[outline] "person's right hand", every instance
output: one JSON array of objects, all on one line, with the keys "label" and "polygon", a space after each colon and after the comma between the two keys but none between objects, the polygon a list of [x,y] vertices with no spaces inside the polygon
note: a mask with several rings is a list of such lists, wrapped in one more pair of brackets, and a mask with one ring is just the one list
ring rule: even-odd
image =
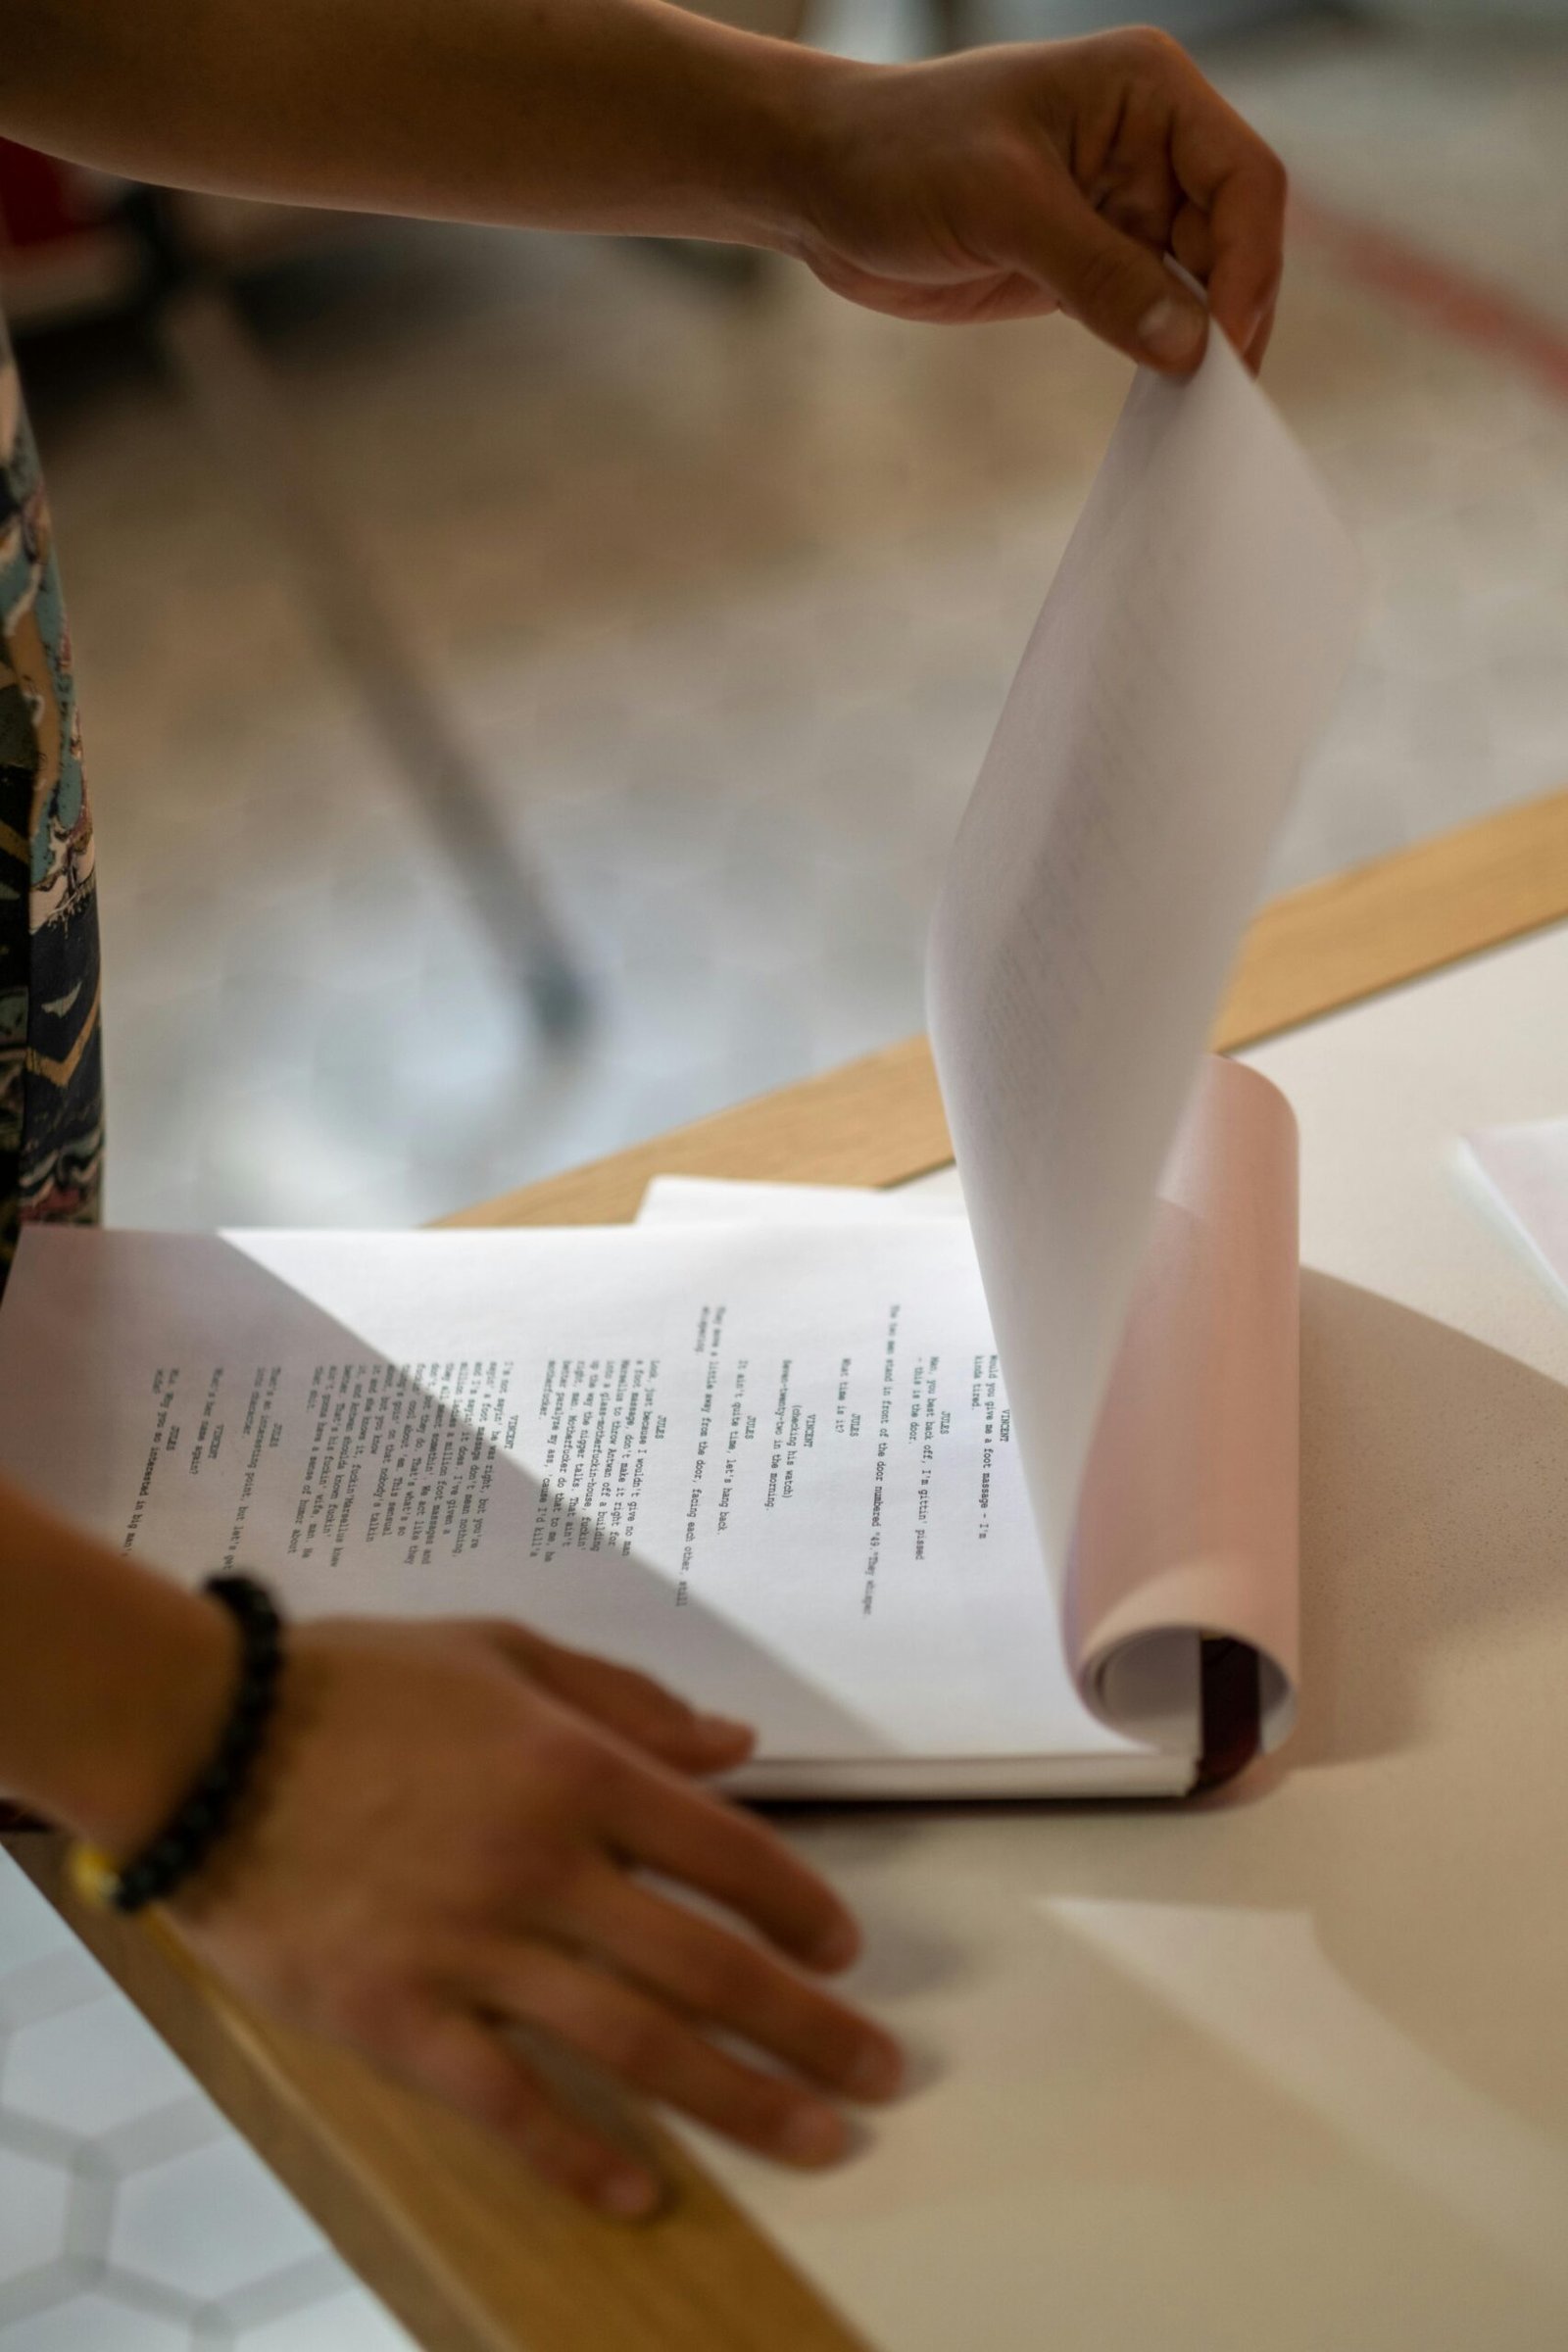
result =
[{"label": "person's right hand", "polygon": [[1069,40],[986,48],[909,66],[880,67],[801,58],[797,222],[784,241],[837,293],[906,319],[959,323],[1066,311],[1130,357],[1179,375],[1195,368],[1205,346],[1205,311],[1162,266],[1169,255],[1204,285],[1214,320],[1255,371],[1269,340],[1281,277],[1287,181],[1280,160],[1220,96],[1175,39],[1144,25]]},{"label": "person's right hand", "polygon": [[[827,2095],[878,2101],[898,2087],[900,2053],[888,2035],[800,1973],[838,1971],[856,1955],[858,1931],[840,1900],[764,1824],[701,1786],[698,1776],[738,1763],[751,1740],[744,1727],[698,1716],[649,1679],[504,1624],[326,1622],[294,1628],[281,1703],[252,1807],[170,1908],[184,1934],[223,1974],[277,2014],[354,2044],[387,2068],[509,2137],[550,2180],[614,2215],[639,2216],[658,2204],[659,2183],[564,2106],[507,2037],[510,2023],[542,2029],[645,2092],[771,2156],[805,2167],[830,2162],[845,2146],[845,2123]],[[745,1928],[727,1926],[678,1898],[677,1885],[725,1907]]]}]

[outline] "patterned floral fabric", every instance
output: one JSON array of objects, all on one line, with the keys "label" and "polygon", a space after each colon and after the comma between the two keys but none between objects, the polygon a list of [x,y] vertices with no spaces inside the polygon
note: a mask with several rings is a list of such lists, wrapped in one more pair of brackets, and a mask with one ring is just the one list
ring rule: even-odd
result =
[{"label": "patterned floral fabric", "polygon": [[98,1215],[103,1149],[99,956],[92,825],[85,791],[69,644],[47,508],[14,360],[0,319],[0,1287],[8,1272],[22,1222],[38,1218],[91,1223]]}]

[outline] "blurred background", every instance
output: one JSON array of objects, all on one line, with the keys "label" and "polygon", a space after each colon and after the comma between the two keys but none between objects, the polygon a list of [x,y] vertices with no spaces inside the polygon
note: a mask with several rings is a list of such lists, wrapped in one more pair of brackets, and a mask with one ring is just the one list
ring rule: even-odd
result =
[{"label": "blurred background", "polygon": [[[920,1025],[922,930],[947,847],[1016,659],[1124,393],[1126,368],[1060,322],[933,332],[846,308],[798,270],[728,254],[132,200],[6,151],[0,273],[49,475],[80,674],[108,960],[111,1216],[120,1223],[402,1223],[430,1216],[894,1039]],[[1358,9],[1172,0],[1161,15],[1286,157],[1295,186],[1290,276],[1266,382],[1326,473],[1364,549],[1373,608],[1358,669],[1277,855],[1276,887],[1314,877],[1568,778],[1568,24],[1562,9],[1419,0]],[[0,2343],[6,2352],[385,2352],[405,2340],[11,1869],[0,1870]],[[735,2],[822,43],[879,56],[1112,21],[1100,0]]]},{"label": "blurred background", "polygon": [[[922,928],[947,846],[1009,675],[1124,391],[1125,367],[1062,322],[937,332],[853,311],[796,268],[752,256],[176,203],[122,220],[117,190],[32,182],[13,150],[6,176],[12,245],[0,268],[50,482],[79,667],[108,956],[109,1214],[122,1224],[404,1222],[424,1218],[876,1046],[919,1026]],[[1556,10],[1296,8],[1250,0],[1174,0],[1165,13],[1293,168],[1292,270],[1266,381],[1327,473],[1365,550],[1375,603],[1361,666],[1279,854],[1275,882],[1297,882],[1568,777],[1568,27]],[[868,55],[1110,21],[1102,0],[750,0],[750,15]],[[229,257],[220,295],[182,296],[190,254]],[[172,298],[136,308],[152,236]]]}]

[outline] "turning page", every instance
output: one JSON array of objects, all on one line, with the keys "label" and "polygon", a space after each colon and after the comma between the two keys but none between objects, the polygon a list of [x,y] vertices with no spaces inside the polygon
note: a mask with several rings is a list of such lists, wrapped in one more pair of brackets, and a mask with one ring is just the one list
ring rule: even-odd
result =
[{"label": "turning page", "polygon": [[[1277,1745],[1292,1725],[1298,1678],[1298,1304],[1296,1123],[1285,1097],[1256,1071],[1205,1056],[1159,1186],[1132,1300],[1086,1466],[1057,1630],[1065,1661],[1085,1708],[1125,1735],[1174,1754],[1197,1756],[1201,1637],[1241,1643],[1255,1661],[1257,1732],[1265,1748]],[[962,1220],[962,1200],[931,1201],[923,1184],[887,1192],[661,1177],[649,1184],[638,1222],[656,1226],[743,1221],[811,1227]],[[1027,1573],[1044,1576],[1036,1547]]]},{"label": "turning page", "polygon": [[1046,1562],[1064,1603],[1071,1541],[1088,1456],[1153,1215],[1157,1182],[1296,776],[1351,657],[1359,605],[1357,559],[1304,457],[1222,336],[1212,332],[1199,374],[1185,386],[1141,371],[1021,664],[955,846],[930,934],[927,998],[932,1044]]}]

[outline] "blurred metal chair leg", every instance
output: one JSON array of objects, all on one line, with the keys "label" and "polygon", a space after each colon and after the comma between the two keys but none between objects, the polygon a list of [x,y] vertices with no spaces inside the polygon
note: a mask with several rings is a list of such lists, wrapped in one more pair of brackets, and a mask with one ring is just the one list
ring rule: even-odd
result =
[{"label": "blurred metal chair leg", "polygon": [[129,205],[155,262],[149,319],[158,347],[210,439],[287,552],[314,619],[341,662],[396,773],[461,880],[502,967],[548,1038],[573,1032],[587,1012],[588,995],[538,879],[497,813],[488,780],[457,725],[412,631],[380,594],[311,458],[302,433],[221,273],[187,253],[164,198],[139,190]]}]

